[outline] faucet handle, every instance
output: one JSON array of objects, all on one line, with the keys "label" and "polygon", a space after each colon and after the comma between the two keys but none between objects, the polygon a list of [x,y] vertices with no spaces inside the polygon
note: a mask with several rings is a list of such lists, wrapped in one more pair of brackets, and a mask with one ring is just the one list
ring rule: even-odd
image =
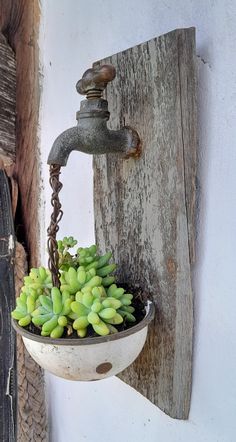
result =
[{"label": "faucet handle", "polygon": [[81,79],[77,82],[76,87],[78,93],[82,95],[87,95],[87,99],[101,98],[103,90],[105,89],[108,83],[114,79],[116,75],[116,71],[113,65],[104,65],[96,67],[86,70]]}]

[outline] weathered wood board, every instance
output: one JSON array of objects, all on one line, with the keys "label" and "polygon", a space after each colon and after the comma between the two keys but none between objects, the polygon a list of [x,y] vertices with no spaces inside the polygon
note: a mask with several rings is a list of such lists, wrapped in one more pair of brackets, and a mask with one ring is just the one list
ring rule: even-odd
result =
[{"label": "weathered wood board", "polygon": [[38,131],[39,105],[40,94],[39,79],[40,72],[39,67],[39,55],[38,40],[40,13],[40,9],[39,0],[0,0],[0,25],[2,33],[7,36],[8,41],[16,55],[16,74],[17,78],[16,87],[16,136],[17,142],[16,163],[14,174],[18,182],[22,220],[24,225],[26,243],[24,244],[27,251],[30,266],[34,267],[38,265],[39,255],[39,221],[38,212],[39,208],[41,179],[40,176],[40,162],[38,148],[37,129]]},{"label": "weathered wood board", "polygon": [[[41,180],[40,173],[40,162],[37,137],[40,95],[39,76],[40,76],[38,39],[40,15],[40,0],[0,0],[0,29],[6,38],[16,58],[16,162],[14,170],[14,177],[17,181],[19,192],[16,219],[16,232],[19,240],[23,243],[27,253],[28,267],[39,266],[39,212]],[[44,391],[44,376],[43,371],[30,356],[24,348],[20,338],[18,336],[18,409],[17,436],[15,440],[22,442],[28,440],[36,442],[48,441],[48,428],[47,423],[48,419]],[[21,283],[19,279],[21,259],[16,252],[16,287],[18,295]]]},{"label": "weathered wood board", "polygon": [[110,129],[117,129],[123,125],[134,127],[139,133],[142,143],[142,155],[140,159],[124,159],[114,154],[103,155],[94,157],[94,195],[96,240],[102,251],[111,248],[119,265],[118,280],[138,287],[154,298],[156,309],[155,319],[150,329],[148,340],[142,353],[135,363],[123,372],[120,377],[172,417],[182,419],[188,419],[191,393],[193,315],[193,296],[191,284],[191,266],[194,260],[194,221],[196,158],[196,86],[195,63],[195,30],[191,28],[176,30],[98,62],[100,64],[109,63],[114,65],[117,71],[117,77],[107,88],[107,97],[111,114],[109,125]]},{"label": "weathered wood board", "polygon": [[0,169],[0,441],[4,441],[15,442],[16,438],[17,392],[16,379],[16,340],[15,333],[11,326],[11,320],[10,311],[14,308],[15,304],[14,271],[14,262],[15,242],[14,229],[11,208],[11,202],[7,178],[4,172]]},{"label": "weathered wood board", "polygon": [[7,42],[6,38],[0,32],[0,158],[2,158],[4,165],[9,166],[15,161],[15,126],[16,104],[16,71],[15,54]]}]

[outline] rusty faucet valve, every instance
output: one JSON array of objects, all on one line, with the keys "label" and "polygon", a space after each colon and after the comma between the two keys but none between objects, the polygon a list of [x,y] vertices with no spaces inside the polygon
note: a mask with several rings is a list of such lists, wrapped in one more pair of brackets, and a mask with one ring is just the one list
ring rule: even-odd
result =
[{"label": "rusty faucet valve", "polygon": [[100,66],[86,70],[81,79],[77,82],[76,87],[78,93],[82,95],[86,95],[86,98],[89,99],[101,98],[103,90],[106,88],[107,84],[113,80],[116,76],[116,72],[115,68],[111,65],[102,65],[100,68]]}]

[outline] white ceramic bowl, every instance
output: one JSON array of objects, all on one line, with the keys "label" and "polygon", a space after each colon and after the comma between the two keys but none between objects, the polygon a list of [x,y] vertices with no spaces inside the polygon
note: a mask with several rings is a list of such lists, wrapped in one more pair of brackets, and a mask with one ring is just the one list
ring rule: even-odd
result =
[{"label": "white ceramic bowl", "polygon": [[35,361],[42,367],[55,375],[66,379],[80,381],[89,381],[102,379],[111,376],[116,375],[130,365],[137,357],[143,348],[146,338],[148,329],[148,325],[154,316],[154,304],[148,300],[146,308],[146,314],[143,320],[129,329],[103,337],[77,338],[79,339],[66,338],[54,339],[33,334],[18,325],[17,321],[13,320],[13,327],[22,337],[27,350]]}]

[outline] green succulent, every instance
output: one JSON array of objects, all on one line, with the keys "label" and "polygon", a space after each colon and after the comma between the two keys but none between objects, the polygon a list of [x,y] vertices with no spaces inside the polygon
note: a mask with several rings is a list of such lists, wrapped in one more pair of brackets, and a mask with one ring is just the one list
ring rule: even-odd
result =
[{"label": "green succulent", "polygon": [[49,270],[44,268],[45,267],[41,267],[37,268],[32,268],[30,271],[29,275],[24,277],[24,284],[21,290],[22,291],[27,293],[29,292],[39,296],[41,294],[45,293],[49,293],[52,287],[52,283],[51,274]]},{"label": "green succulent", "polygon": [[20,296],[16,298],[16,307],[14,311],[12,313],[12,317],[17,320],[18,320],[20,326],[25,327],[31,323],[32,319],[32,313],[35,309],[37,306],[37,298],[35,295],[35,291],[32,290],[32,293],[26,294],[26,292],[21,292]]},{"label": "green succulent", "polygon": [[32,321],[34,325],[38,327],[42,327],[41,332],[41,336],[49,336],[49,334],[51,338],[59,338],[64,334],[64,329],[68,324],[68,320],[67,316],[71,311],[71,304],[73,299],[67,291],[61,293],[59,289],[54,286],[51,291],[51,296],[41,295],[39,297],[39,301],[40,305],[32,312]]},{"label": "green succulent", "polygon": [[87,328],[90,324],[97,334],[103,336],[116,332],[118,330],[113,326],[123,323],[123,316],[118,312],[122,307],[122,302],[118,299],[114,297],[108,296],[103,286],[87,286],[78,291],[75,296],[75,300],[71,305],[72,313],[68,316],[75,321],[73,323],[73,328],[77,330],[77,334],[82,337],[86,336],[87,332]]},{"label": "green succulent", "polygon": [[125,292],[126,291],[122,288],[118,288],[116,284],[112,284],[107,290],[107,298],[105,301],[105,303],[112,297],[119,300],[121,302],[121,306],[119,307],[117,311],[123,318],[129,322],[135,322],[136,320],[135,316],[131,313],[134,313],[135,309],[131,304],[132,304],[133,295]]},{"label": "green succulent", "polygon": [[24,284],[21,290],[20,296],[16,300],[16,307],[12,314],[13,318],[19,321],[19,325],[24,326],[24,327],[30,324],[32,317],[32,313],[38,305],[38,297],[44,293],[49,294],[52,288],[51,273],[43,267],[37,268],[32,268],[28,276],[24,277]]},{"label": "green succulent", "polygon": [[32,323],[41,330],[41,335],[59,339],[67,329],[67,334],[73,333],[73,328],[81,338],[86,336],[88,327],[92,326],[96,334],[104,336],[118,331],[115,326],[125,322],[135,322],[134,309],[132,305],[133,295],[118,287],[115,283],[115,277],[112,273],[116,270],[116,264],[109,262],[112,257],[112,253],[108,252],[101,256],[97,255],[97,246],[93,245],[87,248],[79,248],[74,256],[68,250],[76,245],[77,241],[72,237],[65,237],[62,241],[58,241],[60,277],[60,289],[53,287],[50,271],[42,267],[31,269],[29,275],[24,278],[24,285],[19,296],[16,301],[16,307],[11,316],[18,321],[20,326],[25,327]]},{"label": "green succulent", "polygon": [[[107,278],[110,277],[110,283],[114,282],[115,278],[109,275],[116,269],[116,264],[107,264],[107,256],[106,259],[100,259],[87,264],[88,265],[80,265],[76,270],[74,267],[70,267],[68,270],[61,273],[60,281],[61,283],[61,290],[68,290],[71,294],[75,294],[79,290],[87,284],[93,284],[98,286],[102,284],[102,285],[106,285]],[[100,258],[105,258],[105,255],[102,257]]]},{"label": "green succulent", "polygon": [[62,273],[61,274],[60,280],[61,284],[61,289],[62,293],[65,290],[72,294],[74,294],[90,281],[92,282],[90,283],[99,283],[100,285],[101,279],[101,278],[97,276],[96,277],[96,273],[95,269],[91,269],[86,271],[84,267],[80,267],[76,270],[75,268],[71,267],[68,270]]}]

